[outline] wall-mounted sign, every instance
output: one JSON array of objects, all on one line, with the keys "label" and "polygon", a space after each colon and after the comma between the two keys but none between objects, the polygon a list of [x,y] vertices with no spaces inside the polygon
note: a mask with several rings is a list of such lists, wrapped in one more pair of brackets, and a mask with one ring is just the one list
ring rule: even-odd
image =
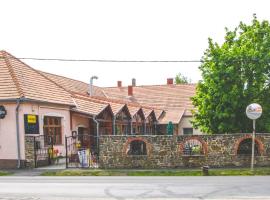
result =
[{"label": "wall-mounted sign", "polygon": [[25,134],[39,134],[39,124],[38,115],[26,114],[25,113],[24,118]]},{"label": "wall-mounted sign", "polygon": [[7,112],[4,106],[1,105],[0,108],[0,119],[4,119],[7,113]]},{"label": "wall-mounted sign", "polygon": [[27,120],[28,124],[34,124],[38,121],[35,119],[37,119],[36,115],[27,115]]}]

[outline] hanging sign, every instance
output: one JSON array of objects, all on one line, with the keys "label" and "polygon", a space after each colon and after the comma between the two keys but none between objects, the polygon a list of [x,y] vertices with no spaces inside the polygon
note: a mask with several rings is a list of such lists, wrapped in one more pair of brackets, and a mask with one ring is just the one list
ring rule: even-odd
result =
[{"label": "hanging sign", "polygon": [[7,113],[7,112],[4,106],[1,105],[0,108],[0,119],[4,119]]},{"label": "hanging sign", "polygon": [[246,109],[246,114],[249,119],[255,120],[259,118],[261,116],[262,112],[262,108],[259,104],[255,103],[251,103],[253,104],[248,105]]}]

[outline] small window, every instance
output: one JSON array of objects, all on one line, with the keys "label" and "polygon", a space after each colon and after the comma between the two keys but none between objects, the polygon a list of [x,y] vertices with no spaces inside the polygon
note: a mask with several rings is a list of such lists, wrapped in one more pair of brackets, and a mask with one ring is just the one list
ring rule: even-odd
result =
[{"label": "small window", "polygon": [[46,139],[46,144],[50,144],[50,138],[52,138],[53,142],[53,144],[58,145],[62,144],[62,135],[61,118],[59,117],[53,117],[45,116],[44,119],[44,124],[43,128],[44,132],[44,135]]},{"label": "small window", "polygon": [[144,141],[139,140],[135,140],[131,142],[130,141],[129,147],[127,153],[129,155],[147,155],[146,144]]},{"label": "small window", "polygon": [[186,135],[192,135],[193,133],[193,128],[183,128],[183,134]]},{"label": "small window", "polygon": [[195,139],[190,139],[188,140],[184,143],[184,145],[183,154],[186,155],[202,155],[203,153],[203,148],[202,144],[199,140]]}]

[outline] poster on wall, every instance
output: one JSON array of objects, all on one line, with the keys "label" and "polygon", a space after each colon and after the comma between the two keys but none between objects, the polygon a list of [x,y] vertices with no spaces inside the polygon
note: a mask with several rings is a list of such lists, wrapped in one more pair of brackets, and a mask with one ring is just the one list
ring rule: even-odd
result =
[{"label": "poster on wall", "polygon": [[26,114],[25,113],[24,118],[25,134],[39,134],[39,124],[38,115]]}]

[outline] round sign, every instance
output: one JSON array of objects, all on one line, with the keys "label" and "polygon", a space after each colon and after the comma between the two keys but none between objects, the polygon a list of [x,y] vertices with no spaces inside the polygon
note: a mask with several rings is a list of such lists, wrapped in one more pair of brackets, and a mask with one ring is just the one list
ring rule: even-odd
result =
[{"label": "round sign", "polygon": [[261,116],[262,112],[262,108],[259,104],[255,103],[251,103],[253,104],[248,105],[246,109],[246,113],[247,117],[253,120],[255,120],[259,118]]},{"label": "round sign", "polygon": [[7,113],[7,112],[4,106],[1,105],[0,108],[0,119],[4,119]]}]

